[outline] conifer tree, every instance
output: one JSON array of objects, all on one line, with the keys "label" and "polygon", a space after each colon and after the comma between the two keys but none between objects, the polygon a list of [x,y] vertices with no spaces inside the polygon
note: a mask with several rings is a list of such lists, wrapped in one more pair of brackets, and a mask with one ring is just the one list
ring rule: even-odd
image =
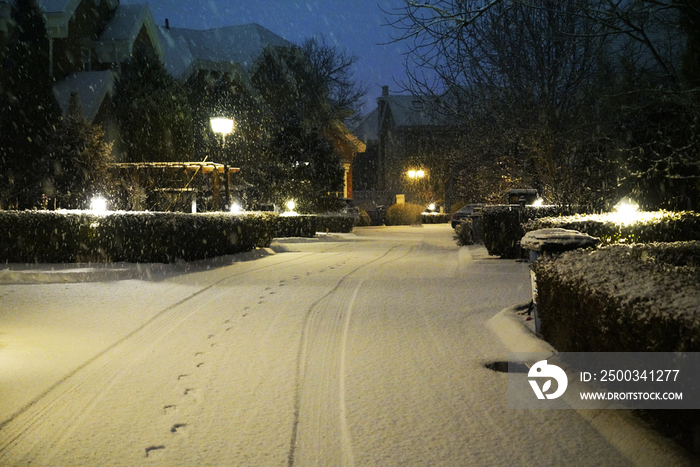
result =
[{"label": "conifer tree", "polygon": [[117,84],[114,105],[115,112],[121,132],[121,147],[127,162],[160,161],[189,161],[193,155],[192,121],[191,111],[184,88],[170,75],[157,57],[146,50],[138,50],[130,60],[123,64],[121,76]]},{"label": "conifer tree", "polygon": [[11,10],[11,17],[14,24],[10,32],[7,50],[2,62],[2,73],[0,77],[0,188],[0,207],[14,206],[24,208],[36,206],[41,196],[42,184],[48,174],[48,153],[52,137],[60,118],[60,110],[52,91],[53,82],[50,73],[48,36],[43,18],[35,0],[15,0]]},{"label": "conifer tree", "polygon": [[112,144],[104,142],[104,131],[101,125],[92,124],[83,115],[78,95],[75,91],[71,95],[68,112],[60,126],[55,139],[52,154],[50,177],[45,185],[49,187],[47,195],[55,198],[57,207],[66,208],[83,208],[92,196],[99,193],[105,194],[110,185],[107,165],[110,160]]}]

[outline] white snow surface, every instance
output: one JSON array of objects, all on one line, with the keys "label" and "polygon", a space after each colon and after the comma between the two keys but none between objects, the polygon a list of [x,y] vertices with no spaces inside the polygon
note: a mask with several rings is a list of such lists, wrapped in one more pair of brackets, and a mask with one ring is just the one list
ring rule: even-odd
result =
[{"label": "white snow surface", "polygon": [[[653,315],[675,315],[696,323],[700,320],[700,266],[697,262],[700,257],[700,242],[690,242],[659,243],[643,244],[618,244],[599,249],[579,250],[564,253],[554,260],[542,263],[543,267],[570,283],[584,283],[590,291],[619,298],[623,304],[628,304],[633,306],[640,319],[647,319]],[[672,264],[684,256],[684,251],[688,261],[693,255],[696,261],[683,265]],[[670,257],[673,261],[669,262],[665,257]]]},{"label": "white snow surface", "polygon": [[484,324],[505,307],[530,300],[528,264],[489,257],[483,246],[456,247],[449,224],[418,227],[358,228],[351,235],[327,235],[307,242],[278,241],[266,252],[177,265],[109,265],[102,268],[126,271],[125,279],[107,278],[78,264],[63,267],[85,272],[65,283],[40,274],[48,265],[7,265],[4,271],[12,277],[0,286],[0,465],[77,466],[192,466],[197,465],[306,466],[516,466],[625,466],[633,463],[599,432],[592,421],[572,411],[508,410],[506,374],[486,370],[484,363],[506,359],[518,339],[512,336],[508,347]]}]

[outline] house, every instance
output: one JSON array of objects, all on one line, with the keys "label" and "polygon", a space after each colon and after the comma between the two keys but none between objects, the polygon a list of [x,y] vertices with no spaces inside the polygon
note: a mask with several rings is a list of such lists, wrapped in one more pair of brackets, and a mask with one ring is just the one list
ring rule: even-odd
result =
[{"label": "house", "polygon": [[[110,115],[111,101],[122,64],[130,58],[136,50],[146,48],[161,60],[172,76],[184,83],[201,83],[227,74],[242,92],[251,91],[250,76],[258,59],[266,47],[289,47],[291,43],[256,23],[205,30],[196,30],[171,27],[168,21],[157,27],[147,4],[123,5],[117,0],[36,0],[45,17],[49,46],[49,60],[47,66],[55,82],[53,88],[54,94],[63,112],[67,112],[71,94],[77,92],[85,118],[104,126],[107,140],[116,140],[118,130]],[[346,166],[346,197],[352,193],[350,164],[354,155],[365,146],[352,137],[347,129],[340,124],[331,137]],[[6,46],[12,25],[11,12],[12,0],[0,0],[0,56]]]},{"label": "house", "polygon": [[[377,107],[364,118],[354,131],[358,139],[366,145],[366,152],[357,158],[354,168],[355,198],[357,203],[372,202],[382,205],[393,204],[396,195],[416,190],[416,184],[427,184],[435,157],[435,153],[445,147],[446,140],[449,136],[449,126],[444,116],[434,110],[439,101],[422,99],[411,95],[390,95],[388,86],[383,86],[381,96],[377,100]],[[433,196],[444,196],[444,192]],[[436,171],[434,178],[439,176]],[[409,195],[408,201],[413,201]]]},{"label": "house", "polygon": [[[50,74],[55,79],[54,94],[63,112],[67,111],[71,92],[77,92],[86,118],[93,122],[103,124],[109,136],[110,129],[109,110],[114,91],[115,77],[119,71],[121,63],[128,59],[137,47],[148,47],[161,57],[163,52],[148,5],[120,5],[118,0],[36,0],[44,15],[49,43],[49,60],[47,64]],[[5,47],[11,28],[11,0],[0,0],[0,50]]]}]

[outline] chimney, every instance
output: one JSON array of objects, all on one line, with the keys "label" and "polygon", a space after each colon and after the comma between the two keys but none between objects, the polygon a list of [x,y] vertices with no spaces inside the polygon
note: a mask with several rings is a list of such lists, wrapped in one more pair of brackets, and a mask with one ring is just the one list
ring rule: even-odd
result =
[{"label": "chimney", "polygon": [[388,97],[389,95],[389,86],[385,86],[387,85],[383,86],[382,87],[382,97]]},{"label": "chimney", "polygon": [[169,30],[170,28],[169,24],[169,20],[167,17],[165,20],[165,28]]}]

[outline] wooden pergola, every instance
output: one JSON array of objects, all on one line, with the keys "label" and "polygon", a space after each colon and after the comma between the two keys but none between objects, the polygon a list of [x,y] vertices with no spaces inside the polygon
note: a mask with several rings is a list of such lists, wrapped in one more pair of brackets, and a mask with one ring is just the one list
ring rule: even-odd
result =
[{"label": "wooden pergola", "polygon": [[[198,173],[207,174],[211,174],[211,179],[214,205],[221,208],[220,188],[221,182],[220,177],[223,176],[226,200],[229,202],[231,198],[231,174],[239,172],[241,168],[231,167],[225,164],[202,161],[204,162],[146,162],[124,163],[113,163],[109,164],[110,168],[125,170],[137,175],[140,171],[157,170],[165,170],[180,171],[188,174],[192,174],[192,177]],[[183,192],[193,191],[187,186],[176,190]],[[175,190],[171,188],[169,191]]]}]

